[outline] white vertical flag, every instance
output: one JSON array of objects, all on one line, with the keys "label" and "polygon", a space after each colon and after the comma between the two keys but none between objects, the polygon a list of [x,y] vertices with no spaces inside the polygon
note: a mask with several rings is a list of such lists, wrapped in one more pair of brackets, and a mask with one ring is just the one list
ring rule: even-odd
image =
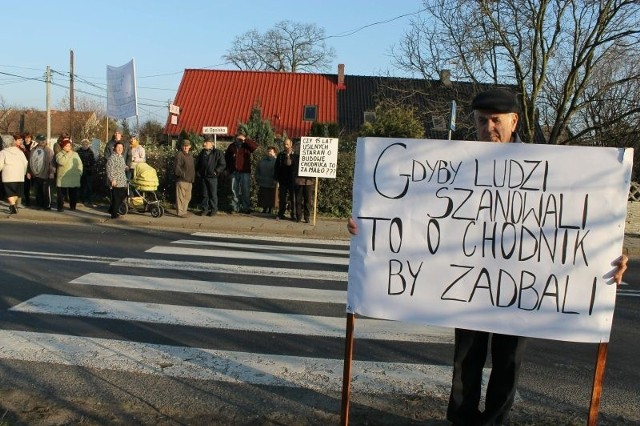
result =
[{"label": "white vertical flag", "polygon": [[120,119],[137,116],[137,100],[135,78],[135,70],[134,59],[124,65],[117,67],[107,65],[107,113],[110,118]]}]

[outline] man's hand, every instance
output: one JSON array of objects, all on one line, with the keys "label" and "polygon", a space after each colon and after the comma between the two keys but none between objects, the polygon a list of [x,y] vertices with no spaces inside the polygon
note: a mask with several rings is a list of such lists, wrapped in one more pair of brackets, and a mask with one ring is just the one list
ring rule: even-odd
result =
[{"label": "man's hand", "polygon": [[[355,220],[351,217],[348,219],[347,228],[348,232],[353,235],[357,235],[358,231],[358,226]],[[626,265],[625,268],[626,270]]]},{"label": "man's hand", "polygon": [[627,270],[628,257],[624,254],[615,262],[615,266],[617,267],[615,274],[614,272],[614,280],[618,286],[621,284],[624,272]]}]

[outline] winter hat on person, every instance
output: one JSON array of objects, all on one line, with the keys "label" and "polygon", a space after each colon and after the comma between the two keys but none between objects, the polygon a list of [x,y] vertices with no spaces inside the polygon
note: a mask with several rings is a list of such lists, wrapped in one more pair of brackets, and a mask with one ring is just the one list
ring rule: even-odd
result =
[{"label": "winter hat on person", "polygon": [[37,142],[41,142],[46,141],[46,136],[42,134],[38,134],[35,139]]},{"label": "winter hat on person", "polygon": [[191,146],[191,144],[190,140],[186,139],[184,139],[183,138],[181,146],[182,145],[183,146]]},{"label": "winter hat on person", "polygon": [[515,94],[511,91],[506,89],[497,88],[482,92],[476,95],[471,104],[472,110],[482,110],[497,113],[520,113],[520,108],[518,100]]}]

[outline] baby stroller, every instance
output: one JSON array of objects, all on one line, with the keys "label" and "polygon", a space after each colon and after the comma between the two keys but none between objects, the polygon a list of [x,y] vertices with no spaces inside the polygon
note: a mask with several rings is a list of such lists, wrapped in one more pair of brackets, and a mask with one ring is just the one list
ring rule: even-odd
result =
[{"label": "baby stroller", "polygon": [[128,185],[128,194],[119,209],[119,214],[124,215],[130,210],[141,213],[150,212],[153,218],[161,217],[165,212],[156,193],[159,183],[156,171],[153,167],[145,163],[139,163],[133,170],[133,176]]}]

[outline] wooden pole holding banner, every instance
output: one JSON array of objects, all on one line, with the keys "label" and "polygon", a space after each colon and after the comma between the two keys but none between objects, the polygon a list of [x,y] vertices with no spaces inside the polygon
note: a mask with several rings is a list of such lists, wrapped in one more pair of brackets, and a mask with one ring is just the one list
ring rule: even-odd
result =
[{"label": "wooden pole holding banner", "polygon": [[587,426],[597,426],[597,419],[599,411],[599,405],[602,392],[602,384],[604,376],[608,347],[608,343],[599,343],[598,348],[593,383],[591,399]]},{"label": "wooden pole holding banner", "polygon": [[314,199],[313,208],[313,221],[312,223],[314,227],[316,224],[317,203],[318,193],[318,189],[319,179],[317,176],[315,179]]},{"label": "wooden pole holding banner", "polygon": [[351,373],[351,369],[353,356],[354,336],[354,327],[355,317],[353,313],[348,313],[346,320],[346,331],[345,354],[343,372],[342,402],[341,407],[341,417],[340,426],[347,426],[349,422],[349,407],[350,395]]}]

